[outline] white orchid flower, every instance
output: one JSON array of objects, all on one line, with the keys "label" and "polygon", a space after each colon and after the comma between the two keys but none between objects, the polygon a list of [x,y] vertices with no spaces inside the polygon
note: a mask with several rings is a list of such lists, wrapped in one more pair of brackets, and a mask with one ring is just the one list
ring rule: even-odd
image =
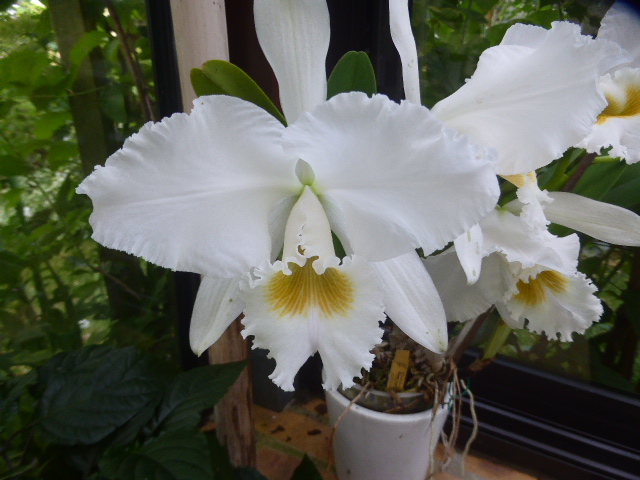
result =
[{"label": "white orchid flower", "polygon": [[[278,364],[271,378],[284,389],[292,390],[294,376],[308,356],[319,350],[326,370],[325,389],[352,385],[362,368],[370,368],[373,357],[369,350],[382,338],[379,323],[385,311],[412,338],[433,351],[444,352],[447,342],[445,313],[430,278],[419,262],[415,249],[422,248],[428,253],[443,247],[494,207],[499,192],[489,159],[465,138],[445,127],[424,107],[355,92],[338,95],[325,102],[326,81],[315,66],[323,63],[327,47],[315,48],[328,38],[328,16],[324,0],[259,0],[254,4],[259,39],[279,80],[288,128],[257,106],[236,98],[219,96],[197,98],[191,114],[176,114],[155,124],[147,124],[78,187],[78,193],[89,194],[95,207],[90,219],[94,239],[108,247],[123,250],[167,268],[204,274],[195,304],[190,334],[191,346],[198,355],[216,341],[232,321],[244,311],[244,336],[254,335],[253,346],[267,348]],[[349,255],[341,263],[333,249],[331,232],[335,233]],[[419,297],[423,289],[433,294]]]},{"label": "white orchid flower", "polygon": [[[518,216],[519,222],[512,225],[520,227],[521,231],[517,234],[515,228],[509,231],[517,238],[530,236],[533,240],[539,236],[545,237],[549,235],[547,229],[550,223],[561,225],[586,234],[598,240],[624,246],[640,246],[640,216],[631,211],[618,206],[594,200],[568,192],[548,192],[539,188],[534,171],[528,174],[504,177],[517,186],[517,199],[505,205],[504,209]],[[486,237],[485,229],[477,225],[453,241],[469,284],[475,283],[481,274],[482,258],[496,251],[501,251],[500,243],[506,246],[512,239],[502,237],[504,233],[495,238]],[[491,223],[493,212],[488,218],[482,220],[481,224]]]},{"label": "white orchid flower", "polygon": [[[461,133],[468,135],[476,144],[497,150],[496,173],[502,175],[522,174],[544,166],[561,156],[565,150],[584,138],[607,103],[595,80],[604,72],[609,56],[619,55],[619,47],[610,42],[598,42],[587,36],[581,35],[579,26],[568,22],[554,22],[550,30],[534,26],[517,24],[509,28],[500,45],[487,49],[480,57],[475,73],[462,87],[433,107],[433,113],[446,125]],[[390,23],[392,27],[392,37],[401,57],[407,99],[418,83],[417,55],[407,11],[407,0],[390,0]]]},{"label": "white orchid flower", "polygon": [[592,282],[576,269],[580,242],[575,234],[562,238],[553,236],[548,232],[541,233],[530,229],[523,219],[505,210],[496,210],[483,219],[480,224],[484,239],[483,247],[482,270],[476,283],[469,285],[466,281],[466,274],[453,249],[442,254],[424,260],[440,294],[450,321],[465,321],[476,317],[494,304],[504,321],[514,329],[525,327],[534,332],[546,334],[548,338],[571,342],[572,332],[582,333],[593,323],[598,321],[603,311],[601,303],[595,295],[596,289]]},{"label": "white orchid flower", "polygon": [[609,156],[623,158],[630,164],[640,161],[640,41],[640,13],[633,6],[618,1],[611,7],[602,20],[597,39],[614,42],[622,48],[626,56],[618,61],[612,61],[607,73],[600,78],[600,85],[607,100],[607,106],[599,115],[591,131],[577,146],[599,154],[601,149],[610,147]]}]

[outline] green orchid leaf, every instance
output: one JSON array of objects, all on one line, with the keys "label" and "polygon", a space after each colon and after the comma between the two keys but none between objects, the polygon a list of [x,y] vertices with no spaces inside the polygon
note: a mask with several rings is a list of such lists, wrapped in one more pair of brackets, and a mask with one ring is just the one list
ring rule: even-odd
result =
[{"label": "green orchid leaf", "polygon": [[355,91],[363,92],[370,96],[377,93],[377,84],[374,70],[367,53],[351,51],[346,53],[339,61],[336,65],[328,80],[328,87],[327,98],[330,98],[340,93]]},{"label": "green orchid leaf", "polygon": [[236,380],[246,365],[246,362],[236,362],[225,364],[204,366],[180,373],[170,384],[158,409],[154,423],[154,427],[160,427],[163,432],[190,427],[194,427],[199,423],[202,410],[209,407],[213,407],[224,395],[228,389]]},{"label": "green orchid leaf", "polygon": [[322,476],[313,462],[306,454],[292,475],[291,480],[322,480]]},{"label": "green orchid leaf", "polygon": [[209,480],[213,479],[208,446],[205,436],[195,428],[176,431],[168,435],[163,435],[154,439],[137,450],[128,452],[122,449],[109,449],[98,464],[102,474],[109,479],[118,480],[185,480]]},{"label": "green orchid leaf", "polygon": [[86,445],[98,442],[130,420],[151,401],[161,395],[162,385],[152,370],[150,360],[132,347],[120,349],[106,346],[91,346],[66,354],[56,355],[39,370],[39,381],[42,392],[39,408],[41,429],[53,443],[64,445]]},{"label": "green orchid leaf", "polygon": [[580,179],[573,190],[573,193],[579,194],[597,200],[602,200],[603,196],[619,181],[627,166],[623,161],[618,163],[592,164]]},{"label": "green orchid leaf", "polygon": [[252,103],[264,109],[286,126],[286,121],[284,117],[262,89],[257,85],[253,79],[240,68],[228,62],[221,60],[212,60],[204,63],[201,69],[194,68],[191,72],[191,80],[194,90],[198,96],[222,94],[236,97]]}]

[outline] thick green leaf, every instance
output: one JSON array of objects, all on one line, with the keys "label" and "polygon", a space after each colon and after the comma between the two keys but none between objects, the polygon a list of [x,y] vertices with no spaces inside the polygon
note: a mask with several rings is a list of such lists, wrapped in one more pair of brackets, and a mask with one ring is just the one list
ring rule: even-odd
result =
[{"label": "thick green leaf", "polygon": [[355,91],[363,92],[370,96],[377,93],[377,87],[375,73],[367,53],[351,51],[346,53],[339,61],[332,72],[328,81],[328,87],[327,97],[330,98],[340,93]]},{"label": "thick green leaf", "polygon": [[104,475],[109,479],[120,480],[212,480],[212,472],[208,445],[205,435],[195,429],[187,429],[173,432],[155,439],[134,452],[127,452],[112,450],[105,454],[99,463],[99,467]]},{"label": "thick green leaf", "polygon": [[9,177],[14,176],[27,175],[31,172],[32,168],[29,162],[25,158],[13,155],[0,155],[0,175]]},{"label": "thick green leaf", "polygon": [[154,398],[161,395],[161,385],[153,373],[148,358],[131,347],[120,349],[104,346],[91,346],[66,354],[56,355],[39,370],[40,380],[43,391],[40,402],[40,426],[54,443],[66,445],[87,444],[98,442],[130,420]]},{"label": "thick green leaf", "polygon": [[597,200],[601,200],[606,193],[617,183],[627,167],[624,162],[615,163],[592,164],[580,179],[572,192]]},{"label": "thick green leaf", "polygon": [[48,112],[38,118],[34,124],[33,133],[36,139],[43,140],[50,139],[54,132],[72,120],[71,113],[68,111],[60,111],[58,112]]},{"label": "thick green leaf", "polygon": [[306,455],[305,455],[299,465],[294,472],[290,480],[322,480],[322,476],[311,459]]},{"label": "thick green leaf", "polygon": [[0,253],[0,284],[15,285],[18,281],[20,273],[26,268],[28,264],[25,260],[14,253],[3,249]]},{"label": "thick green leaf", "polygon": [[128,119],[128,114],[125,102],[125,98],[121,88],[117,85],[112,85],[107,87],[101,92],[99,100],[100,100],[100,107],[106,115],[116,123],[126,123]]},{"label": "thick green leaf", "polygon": [[36,383],[37,379],[37,374],[33,370],[16,378],[12,378],[3,385],[0,391],[0,433],[9,423],[18,413],[18,403],[27,388]]},{"label": "thick green leaf", "polygon": [[212,474],[213,472],[212,480],[234,480],[233,467],[231,464],[226,448],[220,444],[215,431],[210,431],[205,433],[208,442],[212,468]]},{"label": "thick green leaf", "polygon": [[177,375],[168,388],[160,406],[154,423],[156,427],[160,427],[164,431],[193,427],[199,423],[202,410],[214,406],[224,395],[228,389],[236,380],[246,365],[245,361],[226,364],[203,366]]},{"label": "thick green leaf", "polygon": [[106,32],[95,30],[94,31],[86,32],[76,43],[71,49],[69,56],[70,60],[73,65],[79,65],[85,57],[89,55],[92,50],[100,45],[106,38]]},{"label": "thick green leaf", "polygon": [[61,167],[68,164],[71,159],[79,155],[78,147],[75,142],[63,141],[58,141],[51,145],[48,152],[47,159],[49,166],[52,170],[56,170]]},{"label": "thick green leaf", "polygon": [[198,96],[221,94],[237,97],[252,103],[264,109],[286,126],[286,120],[281,113],[261,88],[240,68],[228,62],[221,60],[212,60],[204,63],[201,69],[191,69],[191,80],[194,90]]},{"label": "thick green leaf", "polygon": [[269,480],[264,476],[258,471],[252,468],[248,467],[240,467],[234,469],[234,480]]}]

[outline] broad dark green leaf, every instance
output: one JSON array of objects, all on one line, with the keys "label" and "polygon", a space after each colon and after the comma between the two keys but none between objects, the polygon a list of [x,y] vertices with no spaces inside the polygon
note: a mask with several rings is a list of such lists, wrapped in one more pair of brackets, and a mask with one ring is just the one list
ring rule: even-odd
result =
[{"label": "broad dark green leaf", "polygon": [[0,391],[0,431],[1,433],[18,412],[18,404],[20,398],[28,387],[36,383],[37,377],[36,373],[32,370],[26,374],[20,376],[16,378],[11,378],[2,385]]},{"label": "broad dark green leaf", "polygon": [[640,162],[632,165],[627,165],[616,184],[602,197],[602,201],[613,204],[636,211],[640,209]]},{"label": "broad dark green leaf", "polygon": [[205,433],[209,448],[213,475],[212,480],[234,480],[233,467],[231,464],[226,448],[220,444],[215,431],[210,431]]},{"label": "broad dark green leaf", "polygon": [[125,101],[125,97],[120,87],[116,85],[112,85],[105,88],[100,94],[100,107],[106,115],[116,123],[126,123],[128,119],[128,115]]},{"label": "broad dark green leaf", "polygon": [[52,170],[56,170],[61,167],[68,164],[72,158],[79,156],[78,146],[75,142],[63,141],[59,141],[52,144],[48,151],[47,160],[49,166]]},{"label": "broad dark green leaf", "polygon": [[14,176],[28,175],[32,170],[30,163],[23,157],[12,155],[0,155],[0,175],[9,177]]},{"label": "broad dark green leaf", "polygon": [[56,355],[39,370],[42,393],[40,404],[40,426],[53,442],[61,445],[90,444],[100,441],[130,420],[154,398],[160,395],[161,386],[152,371],[148,358],[131,347],[120,349],[104,346],[91,346],[66,354]]},{"label": "broad dark green leaf", "polygon": [[191,80],[194,90],[198,96],[221,94],[237,97],[252,103],[264,109],[286,126],[285,118],[261,88],[240,68],[228,62],[221,60],[212,60],[204,63],[201,69],[191,69]]},{"label": "broad dark green leaf", "polygon": [[617,183],[627,167],[624,162],[617,163],[592,164],[578,182],[573,192],[596,200],[601,200],[606,193]]},{"label": "broad dark green leaf", "polygon": [[377,93],[377,87],[374,69],[367,54],[363,52],[358,52],[352,51],[346,53],[339,61],[336,65],[328,80],[327,93],[327,97],[330,98],[340,93],[355,91],[363,92],[370,96]]},{"label": "broad dark green leaf", "polygon": [[86,56],[90,54],[91,51],[105,41],[107,32],[95,30],[94,31],[86,32],[76,43],[70,50],[69,59],[73,65],[79,65]]},{"label": "broad dark green leaf", "polygon": [[26,261],[14,253],[6,250],[0,251],[0,284],[15,285],[18,281],[20,273],[28,266]]},{"label": "broad dark green leaf", "polygon": [[258,471],[252,468],[247,467],[234,468],[234,480],[269,480],[264,476]]},{"label": "broad dark green leaf", "polygon": [[49,139],[54,133],[58,129],[72,120],[71,113],[68,111],[60,111],[58,112],[47,112],[35,121],[33,129],[33,134],[36,139],[43,140]]},{"label": "broad dark green leaf", "polygon": [[200,420],[201,413],[205,408],[212,407],[222,398],[228,389],[236,380],[246,365],[246,362],[235,362],[230,364],[212,365],[197,368],[178,374],[168,388],[158,411],[154,425],[164,431],[179,429],[196,426]]},{"label": "broad dark green leaf", "polygon": [[294,472],[290,480],[322,480],[322,476],[313,462],[306,454],[299,465]]},{"label": "broad dark green leaf", "polygon": [[120,480],[212,480],[212,472],[208,445],[205,435],[195,429],[187,429],[173,432],[160,437],[132,452],[126,452],[122,450],[111,450],[105,454],[99,463],[99,467],[104,475],[109,479]]}]

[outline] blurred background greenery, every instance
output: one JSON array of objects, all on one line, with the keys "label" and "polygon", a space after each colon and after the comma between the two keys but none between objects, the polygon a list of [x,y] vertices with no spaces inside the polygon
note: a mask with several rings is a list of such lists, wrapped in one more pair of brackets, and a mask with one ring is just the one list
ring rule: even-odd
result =
[{"label": "blurred background greenery", "polygon": [[[23,478],[47,478],[44,457],[59,445],[42,425],[47,407],[42,402],[52,370],[64,358],[75,365],[106,354],[127,364],[122,347],[134,348],[159,374],[150,374],[166,388],[172,388],[157,378],[176,378],[180,364],[175,331],[175,292],[170,272],[130,256],[100,247],[90,239],[90,200],[73,192],[80,181],[147,121],[156,119],[153,74],[144,0],[18,1],[4,0],[0,2],[0,320],[0,449],[5,461],[0,461],[0,478],[15,478],[22,471]],[[581,268],[599,287],[606,311],[601,321],[572,343],[553,342],[524,331],[512,334],[501,352],[575,377],[632,392],[640,392],[640,356],[638,352],[640,325],[640,258],[637,248],[612,247],[584,237]],[[413,0],[413,24],[419,43],[424,104],[431,106],[457,89],[473,72],[481,51],[499,42],[507,28],[517,21],[549,27],[552,21],[562,19],[582,23],[584,33],[595,34],[601,18],[611,2],[528,0]],[[615,162],[590,165],[572,191],[640,211],[640,166]],[[117,462],[107,463],[106,472],[96,469],[97,461],[113,444],[103,444],[113,431],[100,438],[75,442],[92,451],[89,457],[68,452],[69,478],[118,478]],[[118,428],[130,427],[128,441],[138,441],[138,448],[155,435],[142,416],[136,431],[128,417]],[[571,167],[579,164],[581,152],[570,151],[565,158]],[[552,178],[554,166],[540,179]],[[85,346],[87,360],[76,352]]]}]

